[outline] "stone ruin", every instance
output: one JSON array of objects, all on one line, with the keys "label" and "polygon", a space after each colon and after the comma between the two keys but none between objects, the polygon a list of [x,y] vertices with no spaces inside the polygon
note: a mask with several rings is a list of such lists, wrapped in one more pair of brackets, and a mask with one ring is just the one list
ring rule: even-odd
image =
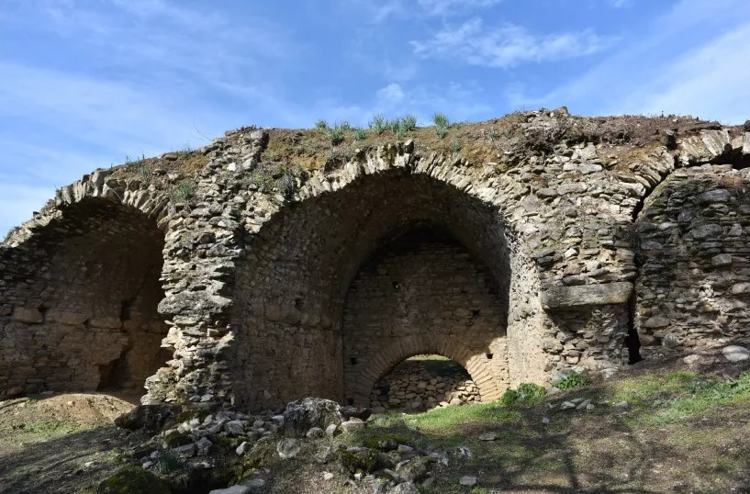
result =
[{"label": "stone ruin", "polygon": [[[0,248],[0,398],[44,391],[146,390],[143,403],[169,402],[196,408],[241,407],[252,410],[276,407],[306,396],[328,397],[346,404],[368,405],[376,382],[405,358],[426,352],[446,356],[465,368],[483,400],[497,399],[506,388],[525,382],[546,384],[572,369],[608,375],[639,359],[656,359],[747,340],[750,317],[750,244],[746,231],[750,226],[750,127],[728,127],[687,118],[575,118],[562,109],[522,113],[460,128],[463,148],[449,150],[434,144],[434,130],[421,128],[406,140],[394,136],[344,152],[329,143],[327,152],[304,147],[320,130],[237,129],[194,153],[177,153],[93,173],[64,188],[29,221],[12,231]],[[284,155],[285,148],[295,157],[308,159],[302,167]]]}]

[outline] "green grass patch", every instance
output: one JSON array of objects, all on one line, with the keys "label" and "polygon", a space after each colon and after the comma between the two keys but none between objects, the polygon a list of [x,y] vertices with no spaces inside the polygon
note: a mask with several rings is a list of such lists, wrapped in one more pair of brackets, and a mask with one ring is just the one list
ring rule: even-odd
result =
[{"label": "green grass patch", "polygon": [[736,379],[725,379],[702,376],[693,372],[681,370],[663,374],[656,374],[620,381],[612,394],[613,401],[626,401],[630,403],[634,413],[635,420],[658,426],[677,422],[692,417],[715,407],[750,399],[750,373],[744,373]]},{"label": "green grass patch", "polygon": [[485,424],[489,423],[504,424],[520,422],[522,414],[518,411],[509,409],[496,402],[474,404],[437,408],[423,413],[405,416],[403,421],[408,425],[427,432],[442,431],[448,431],[467,424]]},{"label": "green grass patch", "polygon": [[84,428],[77,424],[62,421],[49,419],[48,419],[26,423],[22,430],[24,433],[29,434],[38,435],[44,437],[51,437],[64,435],[76,432]]}]

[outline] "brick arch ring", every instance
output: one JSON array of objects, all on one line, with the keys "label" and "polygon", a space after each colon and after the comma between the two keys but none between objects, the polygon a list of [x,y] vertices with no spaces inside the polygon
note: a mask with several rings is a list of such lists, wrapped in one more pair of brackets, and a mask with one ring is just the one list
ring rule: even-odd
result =
[{"label": "brick arch ring", "polygon": [[415,355],[424,354],[437,354],[447,357],[461,365],[468,373],[479,389],[481,400],[485,402],[498,399],[502,393],[501,388],[493,377],[492,371],[487,358],[483,352],[473,351],[461,344],[454,341],[437,342],[428,335],[416,337],[409,337],[390,344],[363,363],[363,369],[356,378],[345,391],[347,398],[351,398],[355,404],[369,404],[369,396],[377,381],[402,361]]}]

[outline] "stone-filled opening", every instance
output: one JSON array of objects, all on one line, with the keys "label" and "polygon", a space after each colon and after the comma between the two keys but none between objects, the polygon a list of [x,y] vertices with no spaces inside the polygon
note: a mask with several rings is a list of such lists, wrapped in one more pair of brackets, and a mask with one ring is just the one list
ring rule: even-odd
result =
[{"label": "stone-filled opening", "polygon": [[[151,375],[170,358],[170,353],[160,346],[168,327],[156,310],[163,293],[160,281],[164,237],[154,220],[138,210],[103,199],[90,198],[66,207],[61,214],[24,243],[1,252],[15,281],[4,294],[5,302],[12,308],[2,322],[4,341],[0,348],[1,386],[28,393],[45,390],[66,391],[119,391],[134,395],[142,389],[147,377]],[[13,262],[24,258],[24,263]]]},{"label": "stone-filled opening", "polygon": [[508,375],[504,360],[493,361],[487,355],[506,354],[507,297],[500,297],[498,284],[487,268],[447,231],[430,223],[420,222],[381,240],[371,256],[363,263],[349,288],[345,304],[342,331],[344,359],[344,391],[346,402],[354,404],[371,404],[371,394],[375,379],[409,354],[434,351],[466,361],[470,358],[496,379],[490,382],[497,387],[500,376]]},{"label": "stone-filled opening", "polygon": [[[498,397],[509,384],[509,368],[522,380],[537,380],[544,372],[537,311],[538,277],[505,226],[503,217],[496,209],[449,184],[426,175],[399,169],[358,177],[346,186],[286,205],[253,234],[244,239],[243,256],[238,262],[234,286],[232,322],[233,334],[229,357],[235,403],[251,409],[274,407],[305,396],[319,396],[365,404],[379,375],[405,358],[424,352],[444,354],[466,367],[489,400]],[[380,340],[352,339],[355,334],[367,335],[367,322],[354,319],[350,310],[357,298],[349,288],[360,286],[369,264],[387,244],[417,232],[423,242],[425,230],[440,237],[439,248],[411,251],[424,257],[413,268],[425,268],[431,256],[453,256],[461,267],[442,266],[442,280],[433,287],[466,304],[452,307],[452,316],[431,314],[428,305],[416,294],[423,320],[418,333]],[[401,296],[412,296],[413,282],[400,276],[376,281],[380,289]],[[373,306],[376,315],[392,309]],[[505,344],[512,331],[516,339]],[[446,337],[433,338],[432,330]],[[507,357],[512,345],[513,363]],[[480,295],[481,303],[471,299]]]},{"label": "stone-filled opening", "polygon": [[370,405],[374,411],[396,411],[419,412],[437,407],[452,406],[480,402],[481,396],[479,389],[469,373],[458,363],[446,357],[434,354],[428,355],[421,354],[405,359],[387,372],[377,380],[370,395]]}]

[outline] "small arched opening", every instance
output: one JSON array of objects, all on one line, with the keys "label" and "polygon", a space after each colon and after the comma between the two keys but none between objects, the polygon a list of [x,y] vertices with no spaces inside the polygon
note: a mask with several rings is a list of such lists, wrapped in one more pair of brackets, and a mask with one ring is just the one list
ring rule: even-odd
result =
[{"label": "small arched opening", "polygon": [[377,380],[370,394],[369,404],[375,412],[392,411],[418,412],[438,407],[461,405],[481,402],[480,390],[468,372],[458,363],[445,356],[433,354],[421,354],[407,358],[398,364]]}]

